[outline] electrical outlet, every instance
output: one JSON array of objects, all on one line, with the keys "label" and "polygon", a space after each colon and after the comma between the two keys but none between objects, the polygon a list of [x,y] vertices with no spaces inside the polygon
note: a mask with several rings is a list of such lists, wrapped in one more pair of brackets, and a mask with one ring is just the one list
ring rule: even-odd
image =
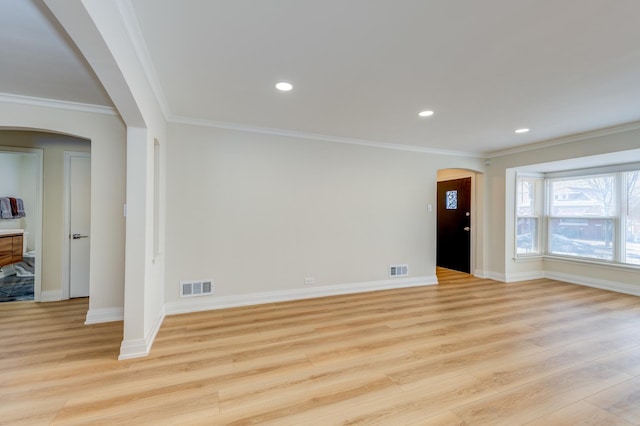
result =
[{"label": "electrical outlet", "polygon": [[316,283],[315,282],[315,278],[313,277],[306,277],[304,280],[304,283],[307,285]]}]

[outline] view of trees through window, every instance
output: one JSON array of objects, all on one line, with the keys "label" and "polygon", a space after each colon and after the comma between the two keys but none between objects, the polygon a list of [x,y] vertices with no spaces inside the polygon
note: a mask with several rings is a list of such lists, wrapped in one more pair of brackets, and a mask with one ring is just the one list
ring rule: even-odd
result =
[{"label": "view of trees through window", "polygon": [[549,187],[550,194],[549,198],[550,206],[549,222],[550,234],[548,251],[553,254],[570,255],[602,259],[611,261],[614,257],[613,245],[616,210],[616,176],[612,175],[551,180]]},{"label": "view of trees through window", "polygon": [[626,216],[626,224],[624,232],[625,242],[625,262],[628,263],[640,265],[640,171],[634,171],[626,174],[625,190],[627,195],[626,211],[624,212]]},{"label": "view of trees through window", "polygon": [[[626,172],[565,178],[546,179],[547,185],[547,205],[544,209],[546,226],[546,253],[554,255],[581,257],[613,262],[640,265],[640,171]],[[518,254],[540,253],[537,234],[540,221],[533,212],[536,205],[542,205],[545,198],[532,196],[535,192],[532,185],[537,181],[530,178],[520,178],[518,182],[516,245]]]}]

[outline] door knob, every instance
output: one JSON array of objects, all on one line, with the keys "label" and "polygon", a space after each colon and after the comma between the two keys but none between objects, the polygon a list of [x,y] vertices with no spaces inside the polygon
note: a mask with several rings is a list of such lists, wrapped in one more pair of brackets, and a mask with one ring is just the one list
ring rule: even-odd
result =
[{"label": "door knob", "polygon": [[90,236],[86,235],[76,234],[72,234],[72,238],[75,239],[87,238]]},{"label": "door knob", "polygon": [[467,232],[470,231],[470,227],[465,227],[463,228],[465,232],[466,230]]}]

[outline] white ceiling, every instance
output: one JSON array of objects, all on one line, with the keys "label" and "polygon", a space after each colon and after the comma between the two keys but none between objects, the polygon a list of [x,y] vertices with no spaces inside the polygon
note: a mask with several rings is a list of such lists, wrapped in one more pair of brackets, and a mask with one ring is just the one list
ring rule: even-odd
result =
[{"label": "white ceiling", "polygon": [[80,53],[48,10],[39,0],[0,0],[0,93],[34,97],[105,106],[112,106],[110,99]]},{"label": "white ceiling", "polygon": [[[127,0],[132,3],[170,119],[195,119],[210,123],[258,129],[263,128],[424,148],[485,154],[539,141],[640,120],[640,2],[636,0],[485,0],[481,1],[423,0]],[[64,36],[47,20],[37,0],[0,0],[0,51],[3,69],[0,80],[0,91],[110,106],[110,101]],[[285,79],[295,86],[291,93],[276,92],[274,84]],[[416,115],[423,109],[435,110],[433,117],[422,119]],[[515,128],[531,127],[529,134],[515,135]]]}]

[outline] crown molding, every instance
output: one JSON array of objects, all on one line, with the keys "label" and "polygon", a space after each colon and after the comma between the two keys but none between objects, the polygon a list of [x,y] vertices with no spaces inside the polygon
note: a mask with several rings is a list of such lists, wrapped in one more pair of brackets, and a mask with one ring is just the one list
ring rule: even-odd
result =
[{"label": "crown molding", "polygon": [[69,110],[117,116],[119,115],[116,109],[112,107],[74,102],[61,100],[43,98],[19,95],[4,93],[0,93],[0,102],[28,105],[34,106]]},{"label": "crown molding", "polygon": [[142,67],[144,73],[166,120],[168,121],[171,115],[171,111],[166,97],[159,80],[156,70],[154,66],[137,17],[131,0],[116,0],[116,4],[129,38],[131,42]]},{"label": "crown molding", "polygon": [[247,125],[181,116],[173,115],[167,120],[171,123],[223,129],[287,137],[345,144],[357,145],[377,148],[430,154],[463,157],[480,158],[485,158],[484,154],[473,152],[453,151],[443,150],[411,145],[397,144],[359,139],[327,135],[315,133]]},{"label": "crown molding", "polygon": [[133,4],[131,0],[115,0],[121,18],[147,79],[165,118],[169,123],[183,124],[248,132],[329,142],[364,146],[385,149],[451,156],[487,159],[525,152],[618,133],[640,129],[640,122],[629,123],[532,143],[518,147],[492,152],[478,152],[443,150],[413,145],[399,144],[351,138],[299,131],[255,126],[175,115],[171,111],[169,104],[159,79],[141,29]]},{"label": "crown molding", "polygon": [[488,158],[494,158],[508,155],[521,153],[539,149],[551,147],[570,143],[585,140],[636,130],[640,130],[640,121],[618,125],[574,134],[532,143],[515,148],[492,152],[485,155]]}]

